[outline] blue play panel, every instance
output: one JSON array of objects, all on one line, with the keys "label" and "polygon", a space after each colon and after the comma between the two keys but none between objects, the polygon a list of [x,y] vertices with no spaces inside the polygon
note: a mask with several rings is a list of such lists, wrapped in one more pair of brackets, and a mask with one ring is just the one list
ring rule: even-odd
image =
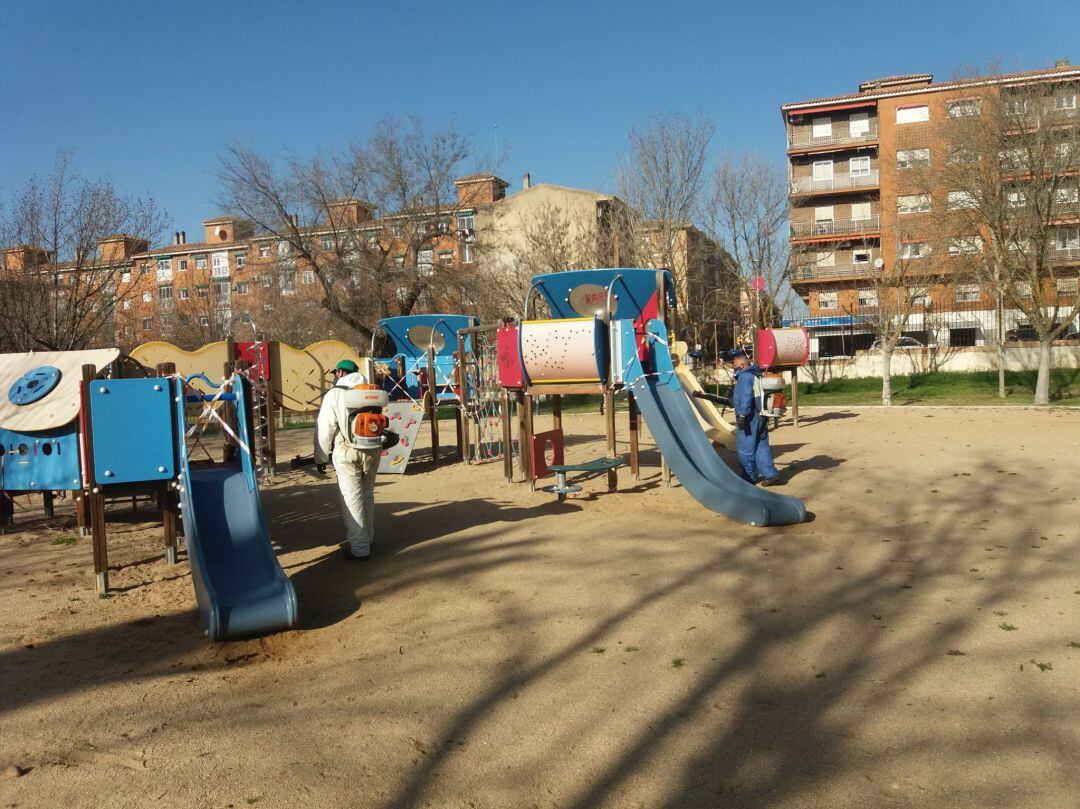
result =
[{"label": "blue play panel", "polygon": [[166,480],[176,475],[175,452],[170,387],[167,381],[159,378],[143,379],[95,380],[90,390],[95,479],[103,484]]}]

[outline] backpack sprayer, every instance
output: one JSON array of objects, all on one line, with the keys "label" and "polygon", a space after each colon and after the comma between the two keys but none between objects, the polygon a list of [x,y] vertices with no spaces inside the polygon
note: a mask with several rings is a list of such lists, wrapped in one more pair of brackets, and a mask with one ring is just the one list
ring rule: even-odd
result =
[{"label": "backpack sprayer", "polygon": [[389,404],[389,394],[375,385],[358,385],[344,391],[343,400],[349,416],[349,433],[346,437],[346,441],[352,448],[368,450],[384,448],[384,435],[387,431],[389,423],[388,417],[382,412],[384,407]]}]

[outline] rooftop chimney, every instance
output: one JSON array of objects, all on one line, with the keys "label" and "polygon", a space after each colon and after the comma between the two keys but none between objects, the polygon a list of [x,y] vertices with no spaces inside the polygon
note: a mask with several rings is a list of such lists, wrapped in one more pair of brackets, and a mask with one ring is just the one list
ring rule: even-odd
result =
[{"label": "rooftop chimney", "polygon": [[526,172],[523,177],[523,190],[529,190],[531,187],[531,178],[530,173]]},{"label": "rooftop chimney", "polygon": [[1068,59],[1060,59],[1055,62],[1055,68],[1066,68],[1070,67],[1070,63]]},{"label": "rooftop chimney", "polygon": [[179,232],[174,232],[173,235],[173,245],[177,245],[181,244]]}]

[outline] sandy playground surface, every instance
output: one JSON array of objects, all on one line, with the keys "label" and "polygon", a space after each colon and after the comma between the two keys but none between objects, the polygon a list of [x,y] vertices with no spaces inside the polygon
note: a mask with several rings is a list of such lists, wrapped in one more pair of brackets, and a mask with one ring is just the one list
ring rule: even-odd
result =
[{"label": "sandy playground surface", "polygon": [[[673,807],[1078,807],[1080,792],[1080,414],[1073,411],[905,409],[809,413],[798,432],[786,426],[772,436],[788,491],[805,499],[816,520],[793,528],[760,530],[731,524],[659,480],[658,458],[645,433],[643,478],[608,496],[600,478],[587,483],[585,496],[562,504],[501,479],[501,465],[447,466],[381,479],[377,489],[378,543],[373,561],[356,566],[340,559],[336,485],[307,471],[286,472],[263,497],[274,541],[301,600],[302,628],[257,640],[208,646],[200,632],[186,563],[165,565],[153,511],[118,508],[110,523],[113,596],[99,600],[93,589],[89,541],[77,539],[67,503],[53,520],[19,511],[20,530],[0,540],[0,807]],[[602,455],[597,416],[567,416],[568,460]],[[282,459],[310,444],[307,432],[282,434]]]}]

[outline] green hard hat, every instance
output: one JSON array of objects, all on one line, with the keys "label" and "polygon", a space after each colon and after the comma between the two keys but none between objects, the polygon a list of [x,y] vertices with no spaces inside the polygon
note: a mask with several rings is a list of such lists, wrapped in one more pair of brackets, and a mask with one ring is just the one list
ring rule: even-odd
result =
[{"label": "green hard hat", "polygon": [[336,364],[334,370],[341,370],[350,373],[355,373],[359,371],[358,365],[352,361],[347,359],[343,359]]}]

